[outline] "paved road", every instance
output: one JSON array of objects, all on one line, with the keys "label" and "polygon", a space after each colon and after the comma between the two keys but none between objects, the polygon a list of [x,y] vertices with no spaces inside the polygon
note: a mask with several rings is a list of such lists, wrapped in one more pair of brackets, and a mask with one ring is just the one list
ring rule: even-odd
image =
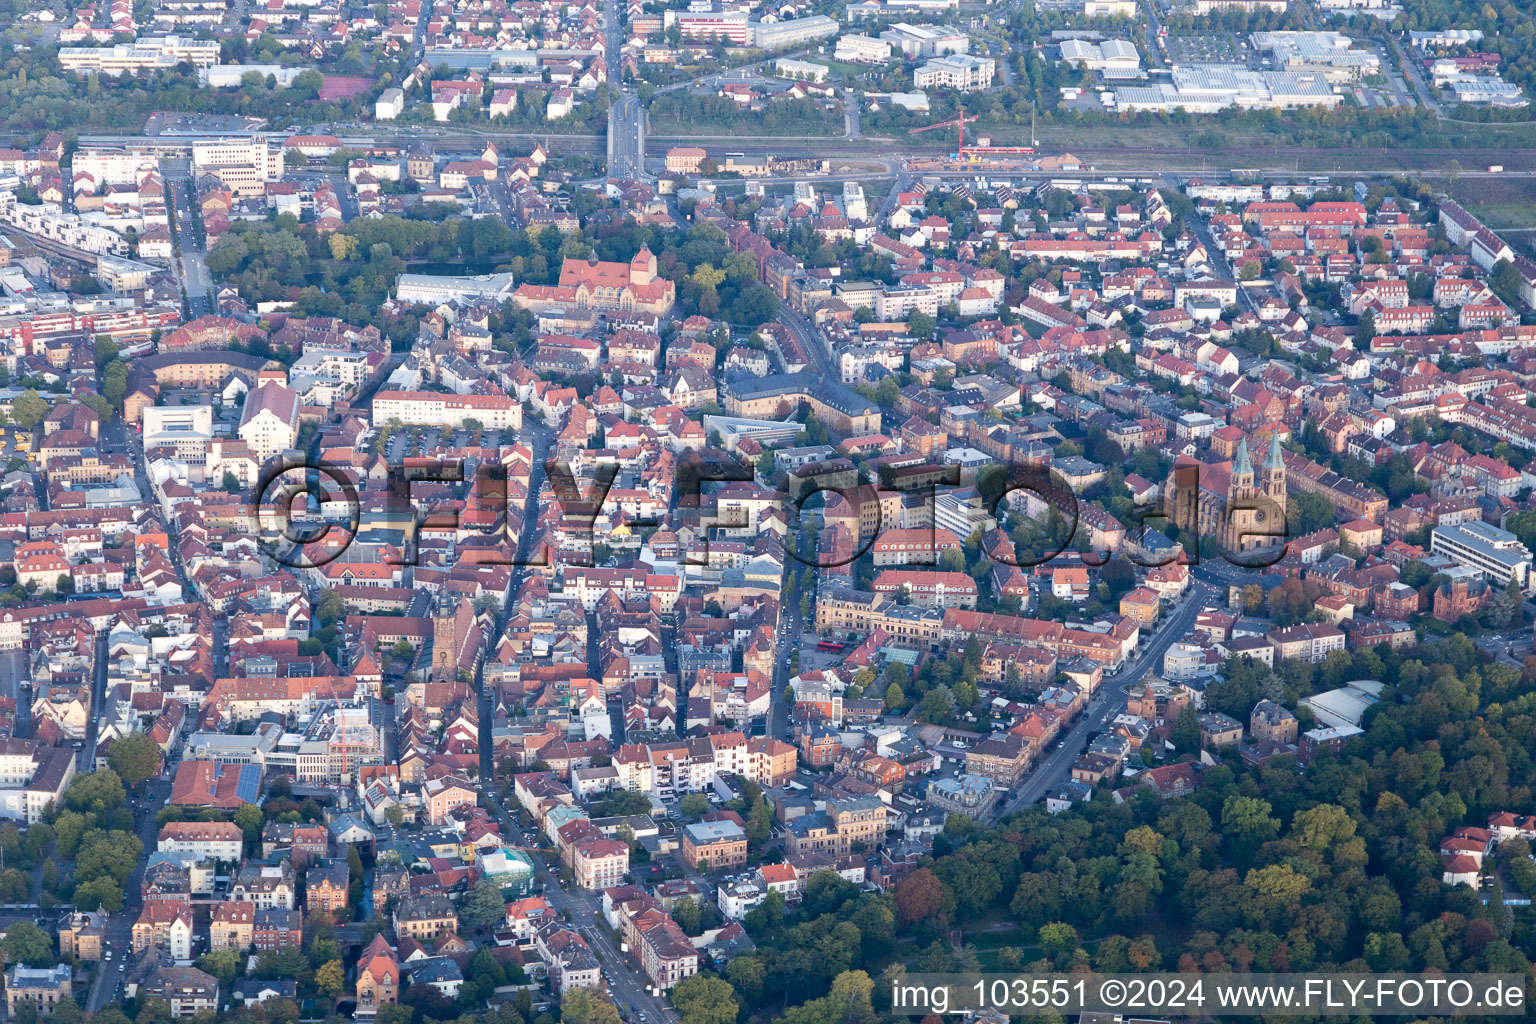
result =
[{"label": "paved road", "polygon": [[[601,896],[596,893],[564,887],[546,861],[543,851],[533,846],[521,845],[535,865],[535,879],[545,885],[543,895],[554,909],[567,917],[570,922],[585,938],[602,963],[613,1000],[626,1020],[634,1021],[639,1013],[647,1014],[648,1024],[676,1024],[678,1015],[661,999],[646,992],[647,981],[633,957],[625,955],[617,946],[605,918],[601,914]],[[521,838],[522,828],[501,803],[493,799],[491,808],[501,821],[506,835],[515,842]]]},{"label": "paved road", "polygon": [[913,179],[910,173],[903,171],[897,175],[890,191],[875,214],[873,221],[878,227],[886,224],[888,218],[895,208],[899,194],[909,190]]},{"label": "paved road", "polygon": [[645,148],[644,137],[645,110],[634,90],[625,89],[623,77],[621,16],[617,0],[603,0],[603,16],[606,39],[606,68],[610,99],[607,139],[608,178],[623,181],[639,180],[645,176],[644,159]]},{"label": "paved road", "polygon": [[827,343],[819,330],[804,315],[781,303],[779,319],[787,325],[822,375],[834,381],[841,379],[833,364]]},{"label": "paved road", "polygon": [[203,240],[193,219],[187,190],[189,178],[166,176],[166,191],[169,214],[176,222],[178,254],[173,261],[175,276],[187,302],[189,312],[193,318],[213,313],[214,283],[204,261],[205,249]]},{"label": "paved road", "polygon": [[625,89],[612,94],[609,116],[609,150],[608,177],[620,181],[632,181],[644,178],[644,108],[635,94]]},{"label": "paved road", "polygon": [[1070,768],[1087,743],[1087,733],[1104,728],[1104,724],[1123,712],[1128,704],[1124,687],[1141,685],[1148,675],[1156,672],[1168,647],[1188,632],[1199,612],[1217,593],[1217,587],[1196,581],[1190,586],[1182,600],[1153,632],[1140,643],[1135,654],[1119,671],[1105,679],[1098,694],[1099,700],[1066,736],[1062,745],[1050,751],[1021,782],[999,812],[999,817],[1027,808],[1070,779]]},{"label": "paved road", "polygon": [[1387,37],[1391,50],[1397,61],[1403,76],[1411,87],[1421,103],[1439,119],[1443,113],[1439,103],[1434,97],[1424,76],[1422,67],[1415,58],[1412,49],[1405,53],[1394,33],[1388,32]]},{"label": "paved road", "polygon": [[28,676],[27,652],[19,649],[0,652],[0,695],[12,698],[16,703],[14,734],[18,737],[28,737],[31,733],[30,708],[32,695],[31,687],[23,688],[21,684]]},{"label": "paved road", "polygon": [[88,1013],[96,1012],[117,999],[116,987],[123,974],[118,968],[131,948],[131,929],[142,908],[140,891],[148,854],[156,848],[158,832],[155,822],[158,812],[169,800],[171,781],[157,779],[145,783],[143,797],[135,803],[131,799],[130,808],[135,816],[137,833],[145,850],[125,884],[125,904],[123,912],[108,916],[103,946],[113,951],[114,961],[100,964],[92,983],[85,1008]]}]

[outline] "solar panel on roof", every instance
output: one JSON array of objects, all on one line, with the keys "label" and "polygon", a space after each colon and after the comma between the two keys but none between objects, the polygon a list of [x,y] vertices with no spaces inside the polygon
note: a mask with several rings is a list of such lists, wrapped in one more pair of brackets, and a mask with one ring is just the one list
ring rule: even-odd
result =
[{"label": "solar panel on roof", "polygon": [[236,790],[236,794],[239,799],[248,803],[255,803],[258,797],[262,771],[260,766],[253,764],[240,765],[239,777]]}]

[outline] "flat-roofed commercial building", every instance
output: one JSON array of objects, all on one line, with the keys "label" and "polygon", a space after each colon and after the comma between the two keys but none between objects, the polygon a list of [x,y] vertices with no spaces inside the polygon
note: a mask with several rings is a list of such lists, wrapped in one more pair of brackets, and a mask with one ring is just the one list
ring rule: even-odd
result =
[{"label": "flat-roofed commercial building", "polygon": [[1431,550],[1477,570],[1492,583],[1503,586],[1514,580],[1525,593],[1531,593],[1531,576],[1532,554],[1514,534],[1477,520],[1457,525],[1437,526],[1431,533]]}]

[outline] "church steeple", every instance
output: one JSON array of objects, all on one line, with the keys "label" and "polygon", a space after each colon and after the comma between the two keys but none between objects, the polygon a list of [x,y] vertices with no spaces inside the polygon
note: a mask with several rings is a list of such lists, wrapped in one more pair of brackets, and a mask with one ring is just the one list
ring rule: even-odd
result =
[{"label": "church steeple", "polygon": [[1265,470],[1276,469],[1284,470],[1284,464],[1282,458],[1282,451],[1278,436],[1278,431],[1272,429],[1269,445],[1264,464]]},{"label": "church steeple", "polygon": [[1254,471],[1245,438],[1240,440],[1229,481],[1229,497],[1250,495],[1254,493]]},{"label": "church steeple", "polygon": [[1285,466],[1282,455],[1282,451],[1278,436],[1278,430],[1272,430],[1269,447],[1263,465],[1263,486],[1266,494],[1282,503],[1286,501],[1286,487]]}]

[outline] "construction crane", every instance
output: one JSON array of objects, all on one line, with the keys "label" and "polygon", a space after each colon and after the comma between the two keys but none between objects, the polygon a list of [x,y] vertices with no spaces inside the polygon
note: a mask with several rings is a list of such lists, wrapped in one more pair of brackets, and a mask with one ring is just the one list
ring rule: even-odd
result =
[{"label": "construction crane", "polygon": [[957,159],[963,159],[965,151],[964,140],[964,127],[966,123],[978,120],[978,115],[967,116],[962,113],[960,117],[954,119],[911,129],[909,133],[913,135],[933,130],[951,127],[959,127],[959,139],[956,153]]},{"label": "construction crane", "polygon": [[989,156],[1026,155],[1034,153],[1034,131],[1032,125],[1030,146],[992,146],[988,138],[982,136],[980,145],[966,146],[964,140],[964,125],[979,119],[977,115],[966,115],[962,113],[959,117],[946,121],[911,129],[909,133],[913,135],[932,130],[951,127],[960,129],[955,159],[963,161],[968,157],[972,159]]}]

